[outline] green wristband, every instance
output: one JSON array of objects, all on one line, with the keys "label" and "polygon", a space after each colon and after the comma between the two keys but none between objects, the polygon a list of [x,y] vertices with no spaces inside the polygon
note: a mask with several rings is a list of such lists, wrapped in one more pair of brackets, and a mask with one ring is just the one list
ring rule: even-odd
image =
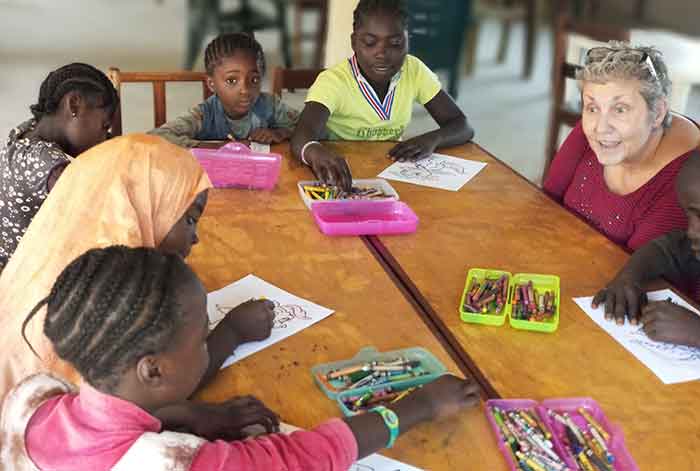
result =
[{"label": "green wristband", "polygon": [[380,415],[389,431],[389,439],[386,448],[391,448],[395,442],[399,434],[399,418],[395,412],[383,406],[378,406],[370,410],[373,412],[375,412]]}]

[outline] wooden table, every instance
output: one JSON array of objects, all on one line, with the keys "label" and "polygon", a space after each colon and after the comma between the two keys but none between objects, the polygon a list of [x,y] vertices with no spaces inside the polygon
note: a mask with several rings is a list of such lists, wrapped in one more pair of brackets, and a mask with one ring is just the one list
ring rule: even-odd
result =
[{"label": "wooden table", "polygon": [[[420,218],[419,230],[413,235],[371,238],[374,244],[434,322],[446,340],[453,343],[479,371],[491,395],[512,398],[592,397],[600,403],[609,418],[623,428],[628,448],[642,470],[683,470],[700,469],[700,382],[666,385],[585,315],[572,301],[572,297],[592,295],[614,275],[628,257],[624,251],[547,197],[543,193],[474,144],[444,151],[450,155],[488,162],[488,166],[458,193],[392,182],[401,199],[410,205]],[[561,317],[558,331],[551,335],[514,330],[511,326],[491,327],[462,323],[458,309],[467,271],[471,267],[504,269],[512,273],[536,273],[557,274],[561,279]],[[349,144],[337,144],[337,150],[349,156],[355,179],[374,177],[388,164],[384,156],[391,144],[363,145],[361,149]]]},{"label": "wooden table", "polygon": [[[241,190],[211,190],[207,210],[199,225],[200,244],[194,248],[189,261],[210,291],[218,289],[250,273],[293,293],[335,310],[330,317],[299,333],[223,370],[200,396],[207,400],[220,401],[235,395],[254,394],[280,414],[283,421],[308,429],[328,418],[341,415],[337,405],[326,397],[312,380],[310,370],[314,365],[352,357],[362,347],[372,345],[382,351],[417,346],[428,348],[450,371],[459,373],[459,367],[420,318],[410,303],[360,238],[329,238],[320,233],[297,193],[296,182],[310,177],[310,173],[285,159],[278,188],[271,192],[258,192]],[[382,453],[418,467],[431,470],[472,469],[506,470],[505,463],[499,452],[482,410],[478,406],[454,418],[420,426],[403,436],[392,449]]]}]

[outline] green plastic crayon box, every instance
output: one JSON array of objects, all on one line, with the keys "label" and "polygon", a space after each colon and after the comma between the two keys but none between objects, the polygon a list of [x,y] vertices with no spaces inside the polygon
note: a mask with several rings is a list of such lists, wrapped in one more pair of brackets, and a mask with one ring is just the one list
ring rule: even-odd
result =
[{"label": "green plastic crayon box", "polygon": [[[556,331],[558,327],[560,314],[560,281],[559,276],[539,274],[512,274],[508,272],[496,270],[479,268],[472,268],[468,272],[463,292],[461,297],[459,309],[461,319],[465,322],[497,326],[503,325],[507,316],[511,326],[516,329],[527,330],[548,333]],[[526,283],[531,280],[536,290],[541,291],[545,290],[554,292],[555,300],[555,308],[554,313],[549,319],[541,321],[532,321],[513,318],[512,303],[515,286]],[[507,302],[500,312],[474,313],[464,310],[464,303],[473,278],[481,283],[485,279],[496,279],[505,274],[508,278],[508,295]]]},{"label": "green plastic crayon box", "polygon": [[413,371],[421,373],[418,377],[395,382],[390,385],[397,391],[423,385],[431,382],[447,372],[445,366],[429,351],[420,347],[414,347],[384,352],[380,352],[373,346],[362,348],[353,358],[314,366],[311,371],[314,380],[324,393],[331,399],[336,401],[340,409],[345,416],[351,416],[357,414],[345,406],[344,399],[349,396],[361,395],[370,392],[386,388],[387,384],[374,385],[348,389],[342,389],[343,382],[339,380],[324,380],[321,378],[331,371],[341,369],[352,365],[374,361],[388,361],[400,357],[410,360],[419,360],[421,365]]},{"label": "green plastic crayon box", "polygon": [[499,279],[502,275],[506,275],[508,280],[508,290],[510,290],[510,281],[513,276],[509,273],[504,271],[476,268],[471,268],[468,273],[459,308],[461,319],[465,322],[476,323],[495,326],[500,326],[505,323],[507,306],[502,307],[500,311],[496,312],[492,310],[487,311],[487,313],[473,313],[464,309],[465,301],[473,281],[477,281],[481,284],[487,279],[495,280]]}]

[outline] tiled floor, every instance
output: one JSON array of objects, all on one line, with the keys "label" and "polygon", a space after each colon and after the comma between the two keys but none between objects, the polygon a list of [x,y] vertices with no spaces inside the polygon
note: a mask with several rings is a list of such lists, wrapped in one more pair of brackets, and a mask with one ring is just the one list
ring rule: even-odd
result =
[{"label": "tiled floor", "polygon": [[[72,61],[81,61],[93,64],[105,70],[110,66],[117,66],[124,70],[174,70],[180,68],[185,44],[185,0],[121,0],[118,6],[111,0],[75,0],[58,2],[46,0],[0,0],[0,126],[0,136],[6,136],[10,128],[28,117],[28,106],[36,100],[40,83],[51,69]],[[520,80],[522,30],[515,29],[506,64],[495,64],[498,29],[496,24],[487,24],[480,33],[476,74],[461,81],[458,102],[476,129],[476,141],[530,179],[537,182],[541,173],[548,122],[551,60],[551,40],[549,31],[541,29],[534,76],[528,81]],[[153,122],[150,92],[146,86],[130,85],[123,96],[125,131],[147,130]],[[199,101],[200,88],[183,86],[168,91],[168,116],[174,116]],[[280,63],[277,33],[261,32],[258,37],[266,52],[269,69]],[[412,135],[431,128],[435,124],[423,108],[418,106],[407,134]],[[700,120],[700,95],[694,93],[687,114]],[[303,93],[286,98],[300,107],[303,102]]]}]

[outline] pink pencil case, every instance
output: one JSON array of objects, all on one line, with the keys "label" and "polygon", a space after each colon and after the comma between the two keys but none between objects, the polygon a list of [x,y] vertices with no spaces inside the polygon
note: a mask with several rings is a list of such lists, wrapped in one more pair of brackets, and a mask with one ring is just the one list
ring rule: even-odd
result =
[{"label": "pink pencil case", "polygon": [[411,233],[416,231],[418,223],[418,218],[408,205],[400,201],[388,200],[373,201],[369,200],[336,200],[338,201],[316,202],[310,206],[315,221],[322,233],[329,235],[371,235]]},{"label": "pink pencil case", "polygon": [[279,154],[255,152],[245,145],[237,142],[231,142],[217,149],[193,148],[192,152],[205,170],[215,188],[237,188],[271,190],[275,185],[279,177],[281,162],[281,158]]},{"label": "pink pencil case", "polygon": [[547,410],[551,409],[560,412],[569,412],[572,419],[578,426],[584,426],[583,418],[578,415],[577,409],[582,406],[610,435],[609,450],[615,457],[614,467],[615,471],[640,471],[626,448],[623,435],[621,429],[611,424],[596,401],[590,398],[563,398],[545,400],[540,403],[527,399],[495,399],[486,401],[486,412],[487,418],[498,440],[498,447],[508,463],[510,469],[514,471],[522,470],[514,461],[513,456],[508,450],[502,434],[491,413],[490,408],[495,406],[505,411],[524,409],[528,409],[537,413],[545,426],[552,434],[552,441],[554,450],[564,461],[571,470],[580,470],[572,454],[566,445],[564,429],[562,425],[548,416]]}]

